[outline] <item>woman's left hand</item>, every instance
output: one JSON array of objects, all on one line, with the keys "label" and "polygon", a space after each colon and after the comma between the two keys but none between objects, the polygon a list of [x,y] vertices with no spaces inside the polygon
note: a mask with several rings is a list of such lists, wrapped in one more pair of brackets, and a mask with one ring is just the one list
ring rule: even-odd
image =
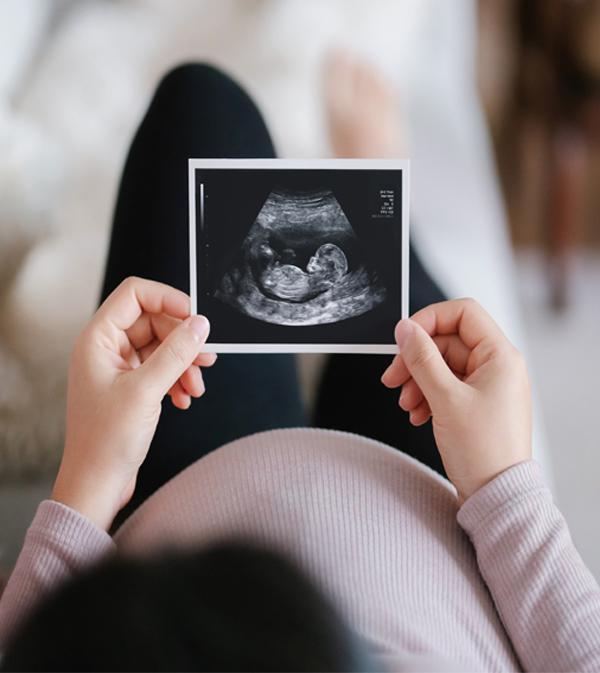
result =
[{"label": "woman's left hand", "polygon": [[188,408],[192,397],[200,397],[205,390],[199,366],[211,366],[216,360],[215,354],[199,353],[209,334],[209,321],[201,316],[190,317],[190,301],[187,295],[166,285],[137,278],[128,278],[108,297],[75,342],[69,376],[65,451],[51,498],[82,513],[107,531],[116,514],[131,498],[140,466],[145,458],[157,425],[164,396],[169,393],[174,405],[182,409]]}]

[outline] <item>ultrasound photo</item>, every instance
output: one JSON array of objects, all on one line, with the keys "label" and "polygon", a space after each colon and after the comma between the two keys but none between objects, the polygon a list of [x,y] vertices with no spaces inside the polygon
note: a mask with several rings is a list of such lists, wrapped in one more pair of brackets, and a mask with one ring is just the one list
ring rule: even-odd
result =
[{"label": "ultrasound photo", "polygon": [[388,293],[374,266],[368,262],[365,252],[347,218],[331,190],[293,191],[276,186],[270,194],[243,242],[237,256],[218,287],[215,297],[251,317],[271,323],[294,326],[333,323],[365,313],[384,301]]},{"label": "ultrasound photo", "polygon": [[407,314],[408,273],[407,162],[383,162],[360,160],[297,162],[277,160],[190,160],[190,267],[192,307],[211,321],[211,337],[206,349],[221,352],[397,352],[393,337],[395,323]]}]

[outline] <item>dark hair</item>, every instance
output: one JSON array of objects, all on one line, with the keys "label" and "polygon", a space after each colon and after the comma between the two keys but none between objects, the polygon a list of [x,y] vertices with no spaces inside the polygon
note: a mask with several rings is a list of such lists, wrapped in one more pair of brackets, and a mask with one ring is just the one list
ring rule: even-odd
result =
[{"label": "dark hair", "polygon": [[2,670],[89,671],[143,670],[210,671],[349,671],[361,669],[360,656],[352,637],[335,612],[308,580],[288,561],[273,552],[240,543],[227,543],[200,552],[165,556],[150,561],[114,559],[69,583],[41,606],[18,633],[6,652],[2,665]]}]

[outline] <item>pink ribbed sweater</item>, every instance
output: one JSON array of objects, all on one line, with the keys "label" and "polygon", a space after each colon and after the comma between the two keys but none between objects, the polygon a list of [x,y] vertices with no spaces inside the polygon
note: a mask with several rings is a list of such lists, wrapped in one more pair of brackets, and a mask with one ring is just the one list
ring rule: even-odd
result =
[{"label": "pink ribbed sweater", "polygon": [[600,670],[600,589],[573,546],[564,519],[556,509],[536,463],[527,461],[506,471],[470,498],[459,511],[453,487],[426,467],[385,445],[355,435],[311,429],[294,429],[262,433],[233,442],[204,457],[159,490],[134,513],[113,540],[91,522],[63,505],[48,501],[41,504],[0,605],[0,641],[3,645],[47,590],[111,554],[143,555],[165,547],[199,545],[238,535],[261,540],[291,556],[332,601],[355,632],[367,642],[382,668],[389,670],[489,671],[512,670],[555,671]]}]

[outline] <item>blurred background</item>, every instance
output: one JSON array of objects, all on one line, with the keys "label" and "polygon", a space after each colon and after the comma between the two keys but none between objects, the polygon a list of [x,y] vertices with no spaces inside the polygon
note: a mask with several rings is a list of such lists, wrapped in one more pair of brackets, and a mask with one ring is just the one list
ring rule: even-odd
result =
[{"label": "blurred background", "polygon": [[[0,569],[9,573],[39,501],[49,495],[62,450],[68,360],[73,340],[92,315],[98,299],[116,191],[127,148],[160,77],[172,66],[188,60],[210,61],[236,77],[261,107],[281,157],[329,157],[332,152],[327,132],[323,90],[323,67],[331,50],[342,46],[363,55],[387,77],[397,92],[411,166],[411,237],[431,274],[451,297],[470,295],[478,299],[525,354],[533,380],[535,411],[534,449],[586,563],[600,579],[600,545],[596,520],[600,507],[600,444],[596,427],[600,372],[600,249],[600,0],[0,0]],[[298,362],[308,402],[318,374],[320,358],[302,357]]]}]

